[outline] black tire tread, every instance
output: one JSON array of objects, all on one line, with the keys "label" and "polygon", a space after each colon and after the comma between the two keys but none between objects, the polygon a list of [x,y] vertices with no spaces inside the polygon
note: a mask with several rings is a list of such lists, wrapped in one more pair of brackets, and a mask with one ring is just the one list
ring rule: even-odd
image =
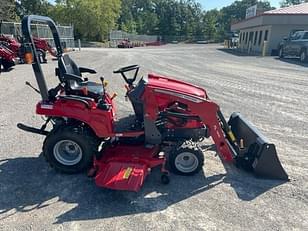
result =
[{"label": "black tire tread", "polygon": [[302,52],[306,52],[306,59],[301,62],[307,63],[308,61],[308,57],[306,48],[302,48],[300,52],[300,56],[301,56]]},{"label": "black tire tread", "polygon": [[[45,139],[43,145],[43,155],[46,161],[50,166],[52,168],[61,173],[72,174],[80,173],[86,171],[92,165],[94,156],[97,152],[98,144],[97,139],[89,134],[77,132],[73,127],[65,127],[53,129],[50,133]],[[65,166],[57,162],[53,155],[48,151],[50,143],[52,143],[55,139],[57,140],[59,136],[72,138],[76,140],[82,144],[80,145],[85,147],[86,151],[84,151],[84,156],[81,163],[73,166]]]},{"label": "black tire tread", "polygon": [[283,47],[281,46],[278,51],[279,57],[279,58],[283,59],[284,57],[284,53],[283,51],[281,56],[280,54],[280,50],[283,50]]}]

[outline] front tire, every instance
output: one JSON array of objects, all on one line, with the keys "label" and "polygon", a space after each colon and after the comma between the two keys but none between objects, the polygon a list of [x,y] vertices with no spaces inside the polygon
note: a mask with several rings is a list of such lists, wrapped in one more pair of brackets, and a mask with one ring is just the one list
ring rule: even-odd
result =
[{"label": "front tire", "polygon": [[280,47],[279,50],[279,58],[283,59],[284,58],[284,54],[283,47]]},{"label": "front tire", "polygon": [[2,60],[2,64],[3,68],[4,71],[8,71],[16,64],[12,61]]},{"label": "front tire", "polygon": [[72,130],[60,130],[53,132],[47,136],[44,142],[43,149],[43,153],[48,163],[56,170],[63,173],[71,174],[80,173],[85,171],[91,166],[93,161],[93,157],[95,153],[95,145],[91,142],[91,138],[85,135],[76,132]]},{"label": "front tire", "polygon": [[170,169],[174,174],[189,176],[197,174],[202,168],[204,163],[204,156],[202,151],[200,147],[196,144],[190,141],[186,141],[174,147],[169,154],[168,161]]},{"label": "front tire", "polygon": [[306,63],[308,61],[307,54],[307,53],[306,49],[302,49],[304,50],[301,50],[300,55],[300,61],[304,63]]}]

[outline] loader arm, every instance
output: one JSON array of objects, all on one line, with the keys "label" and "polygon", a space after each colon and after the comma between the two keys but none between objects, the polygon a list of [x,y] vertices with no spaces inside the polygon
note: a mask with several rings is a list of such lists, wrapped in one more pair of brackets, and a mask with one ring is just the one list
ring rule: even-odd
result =
[{"label": "loader arm", "polygon": [[158,113],[156,105],[157,105],[155,94],[151,93],[152,92],[168,95],[170,101],[179,102],[186,104],[190,110],[192,114],[196,115],[202,121],[209,131],[209,133],[213,140],[217,148],[217,151],[222,158],[226,161],[231,162],[234,160],[234,155],[231,149],[225,133],[221,125],[218,115],[220,112],[219,106],[215,103],[208,99],[172,91],[168,91],[163,89],[155,89],[146,91],[143,98],[146,112],[145,115],[146,119],[153,121],[156,121]]}]

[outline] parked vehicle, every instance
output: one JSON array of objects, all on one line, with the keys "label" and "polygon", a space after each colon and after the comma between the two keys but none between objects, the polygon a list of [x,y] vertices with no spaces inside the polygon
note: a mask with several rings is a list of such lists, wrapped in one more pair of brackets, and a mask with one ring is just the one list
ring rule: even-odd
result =
[{"label": "parked vehicle", "polygon": [[239,37],[238,33],[233,32],[229,32],[228,34],[227,32],[227,40],[226,38],[228,48],[234,48],[238,47],[239,41]]},{"label": "parked vehicle", "polygon": [[129,39],[125,39],[123,40],[118,44],[118,48],[133,48],[134,47],[132,43],[131,43]]},{"label": "parked vehicle", "polygon": [[285,37],[280,43],[278,47],[279,55],[280,59],[288,56],[300,58],[301,63],[302,62],[308,62],[308,53],[307,55],[308,49],[308,31],[298,31],[288,36],[290,37]]}]

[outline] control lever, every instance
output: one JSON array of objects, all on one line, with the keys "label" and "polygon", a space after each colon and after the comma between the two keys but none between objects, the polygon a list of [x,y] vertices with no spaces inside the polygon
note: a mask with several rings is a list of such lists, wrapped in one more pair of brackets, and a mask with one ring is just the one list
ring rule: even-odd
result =
[{"label": "control lever", "polygon": [[106,81],[105,82],[104,77],[100,77],[100,81],[101,80],[103,86],[106,87],[107,87],[108,83],[108,81]]},{"label": "control lever", "polygon": [[25,84],[31,88],[39,94],[41,94],[40,91],[36,88],[32,86],[30,82],[26,81]]}]

